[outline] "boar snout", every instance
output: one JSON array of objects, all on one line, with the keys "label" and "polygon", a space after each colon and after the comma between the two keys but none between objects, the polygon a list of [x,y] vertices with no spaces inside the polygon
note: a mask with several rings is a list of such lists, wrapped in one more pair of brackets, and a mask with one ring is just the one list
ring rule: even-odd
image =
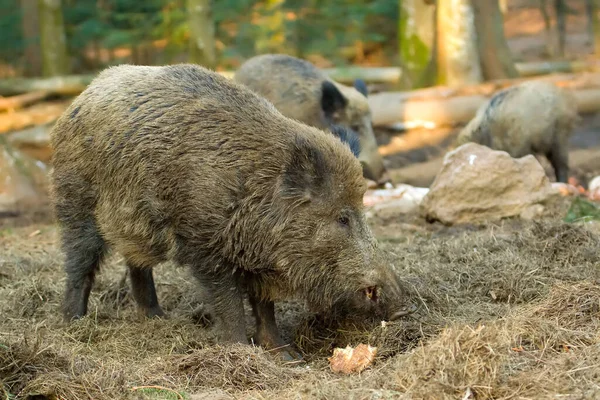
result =
[{"label": "boar snout", "polygon": [[394,312],[392,312],[388,319],[390,321],[394,321],[399,319],[405,316],[409,315],[413,313],[417,310],[417,306],[413,304],[412,304],[407,307],[404,307]]}]

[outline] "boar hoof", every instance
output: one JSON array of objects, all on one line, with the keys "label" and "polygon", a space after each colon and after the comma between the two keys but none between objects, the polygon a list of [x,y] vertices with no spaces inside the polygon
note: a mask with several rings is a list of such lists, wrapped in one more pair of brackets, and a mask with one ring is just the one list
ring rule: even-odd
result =
[{"label": "boar hoof", "polygon": [[192,313],[191,317],[195,323],[200,325],[206,328],[211,327],[214,323],[214,318],[212,313],[207,308],[204,304],[200,304],[200,305],[196,307]]},{"label": "boar hoof", "polygon": [[156,308],[152,308],[144,310],[144,314],[146,318],[157,318],[168,319],[167,315],[166,315],[160,307],[154,307]]}]

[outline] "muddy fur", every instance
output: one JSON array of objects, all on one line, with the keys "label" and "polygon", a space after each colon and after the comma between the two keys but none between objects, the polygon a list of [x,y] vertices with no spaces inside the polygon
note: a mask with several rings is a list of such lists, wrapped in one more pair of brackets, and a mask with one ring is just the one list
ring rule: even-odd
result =
[{"label": "muddy fur", "polygon": [[245,62],[237,71],[234,79],[271,101],[279,111],[286,116],[321,129],[331,129],[332,125],[339,125],[350,128],[358,133],[361,146],[359,159],[363,163],[364,175],[371,180],[385,182],[388,178],[382,157],[379,153],[371,122],[371,112],[366,98],[368,94],[366,84],[360,80],[356,81],[354,87],[345,86],[331,80],[315,66],[309,62],[291,56],[279,54],[267,54],[254,57]]},{"label": "muddy fur", "polygon": [[551,83],[539,81],[529,81],[500,91],[493,96],[490,100],[480,107],[476,115],[457,137],[456,147],[468,142],[475,142],[494,149],[508,152],[512,157],[519,158],[529,154],[540,154],[547,157],[555,171],[557,181],[568,182],[568,142],[579,119],[576,107],[576,100],[570,91],[557,87]]},{"label": "muddy fur", "polygon": [[314,310],[346,304],[368,314],[392,312],[402,293],[395,274],[377,253],[377,243],[365,221],[362,200],[366,187],[359,163],[348,147],[333,136],[283,116],[268,102],[243,86],[197,66],[182,64],[168,67],[120,66],[104,70],[57,121],[51,136],[54,151],[51,178],[56,217],[61,227],[67,279],[63,316],[68,320],[85,315],[94,276],[108,248],[112,248],[124,257],[129,270],[134,298],[147,316],[163,316],[155,291],[152,267],[167,260],[189,267],[199,280],[223,341],[248,343],[243,315],[243,293],[247,290],[257,321],[257,341],[267,347],[283,347],[275,322],[272,302],[292,297],[304,298]]}]

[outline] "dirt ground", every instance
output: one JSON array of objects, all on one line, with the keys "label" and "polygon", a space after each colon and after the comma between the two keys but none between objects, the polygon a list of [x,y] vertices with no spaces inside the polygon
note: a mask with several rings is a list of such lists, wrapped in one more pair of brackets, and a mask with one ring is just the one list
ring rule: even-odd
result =
[{"label": "dirt ground", "polygon": [[[59,309],[64,282],[56,228],[51,224],[4,228],[0,233],[0,398],[13,398],[92,399],[130,398],[134,399],[229,398],[259,399],[540,398],[592,399],[600,397],[600,223],[566,224],[557,217],[535,222],[509,220],[482,226],[447,227],[427,224],[415,215],[370,221],[381,245],[405,282],[407,305],[416,307],[416,313],[384,326],[380,321],[351,321],[325,322],[305,311],[301,303],[291,302],[278,305],[277,316],[283,331],[307,360],[301,365],[286,364],[261,349],[248,346],[221,347],[214,344],[210,329],[197,315],[198,301],[189,271],[167,264],[157,267],[156,278],[158,294],[169,320],[146,320],[139,316],[123,280],[125,265],[118,255],[112,255],[101,272],[91,298],[89,317],[69,325],[62,324]],[[341,376],[329,371],[327,358],[335,347],[368,343],[379,348],[375,365],[358,375]],[[248,335],[252,334],[250,313]]]}]

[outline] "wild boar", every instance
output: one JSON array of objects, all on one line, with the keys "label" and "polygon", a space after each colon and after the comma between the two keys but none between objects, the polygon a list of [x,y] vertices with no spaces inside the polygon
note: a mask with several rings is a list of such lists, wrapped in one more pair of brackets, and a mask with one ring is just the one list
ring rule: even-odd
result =
[{"label": "wild boar", "polygon": [[273,103],[278,110],[286,116],[320,129],[329,130],[333,124],[350,128],[358,134],[361,146],[359,159],[363,166],[363,173],[366,178],[382,184],[390,181],[373,132],[370,109],[367,100],[367,85],[361,80],[356,80],[353,88],[343,85],[330,79],[315,66],[307,61],[283,54],[267,54],[254,57],[245,62],[236,73],[234,79],[243,84]]},{"label": "wild boar", "polygon": [[568,142],[579,119],[576,100],[570,91],[557,87],[551,83],[540,81],[528,81],[500,91],[478,109],[477,114],[460,133],[455,143],[456,147],[469,142],[474,142],[496,150],[505,151],[515,158],[522,157],[529,154],[541,154],[547,157],[554,169],[557,182],[567,182],[569,170],[568,163]]},{"label": "wild boar", "polygon": [[118,251],[126,260],[135,301],[148,317],[163,315],[155,290],[152,268],[167,259],[190,268],[211,301],[215,326],[222,342],[247,342],[242,295],[247,292],[256,317],[258,343],[268,348],[284,347],[275,322],[274,301],[290,298],[304,299],[315,311],[341,302],[368,315],[393,316],[403,293],[399,280],[389,264],[380,261],[377,244],[363,214],[363,198],[366,188],[360,163],[345,144],[332,135],[283,116],[272,104],[243,86],[195,65],[182,64],[160,67],[122,65],[102,71],[56,122],[51,134],[53,153],[51,177],[53,203],[61,232],[67,278],[63,312],[67,321],[85,315],[94,277],[109,246]]}]

